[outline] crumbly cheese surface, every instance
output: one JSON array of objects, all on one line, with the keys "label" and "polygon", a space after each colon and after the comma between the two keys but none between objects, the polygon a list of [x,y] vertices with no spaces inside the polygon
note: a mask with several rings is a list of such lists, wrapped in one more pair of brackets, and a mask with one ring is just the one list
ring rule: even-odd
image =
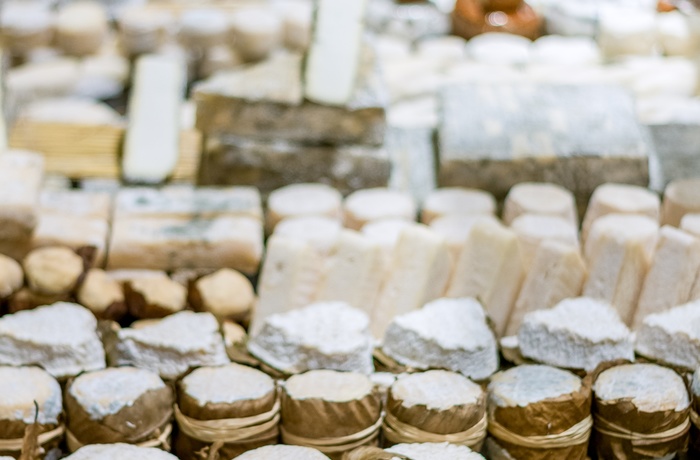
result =
[{"label": "crumbly cheese surface", "polygon": [[275,383],[269,376],[258,370],[238,364],[234,363],[219,367],[204,367],[197,369],[185,377],[182,381],[182,385],[185,392],[192,397],[202,406],[208,403],[233,403],[237,401],[260,399],[275,389]]},{"label": "crumbly cheese surface", "polygon": [[476,404],[483,391],[480,386],[472,382],[462,375],[452,372],[440,370],[432,370],[423,373],[407,374],[398,378],[391,388],[391,392],[394,397],[403,401],[402,406],[409,407],[420,405],[424,405],[429,409],[446,410],[455,406]]},{"label": "crumbly cheese surface", "polygon": [[334,402],[346,402],[360,399],[371,393],[373,389],[373,384],[368,376],[357,373],[330,371],[332,370],[317,370],[293,376],[286,381],[285,386],[286,391],[292,398],[302,400],[316,398]]},{"label": "crumbly cheese surface", "polygon": [[570,394],[580,390],[582,383],[580,378],[570,372],[544,365],[523,365],[498,373],[493,376],[488,387],[489,401],[500,407],[506,407],[525,406],[548,399]]},{"label": "crumbly cheese surface", "polygon": [[0,371],[0,420],[8,420],[12,421],[19,420],[29,424],[34,422],[35,412],[35,400],[39,406],[39,411],[37,419],[40,424],[46,424],[57,423],[62,410],[62,394],[60,386],[55,378],[42,369],[35,367],[9,367],[1,366]]}]

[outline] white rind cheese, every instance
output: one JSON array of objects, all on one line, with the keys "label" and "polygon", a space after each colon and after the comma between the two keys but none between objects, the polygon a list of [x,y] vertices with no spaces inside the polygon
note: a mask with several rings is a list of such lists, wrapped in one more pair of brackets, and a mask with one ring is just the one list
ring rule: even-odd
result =
[{"label": "white rind cheese", "polygon": [[413,460],[482,460],[485,458],[480,454],[471,450],[469,447],[447,443],[415,443],[411,444],[397,444],[385,450],[386,452],[406,456]]},{"label": "white rind cheese", "polygon": [[489,403],[497,407],[523,407],[549,399],[553,399],[580,391],[582,386],[582,380],[571,372],[544,365],[521,365],[495,374],[490,380],[488,388],[488,395]]},{"label": "white rind cheese", "polygon": [[427,196],[423,202],[421,212],[421,221],[426,224],[430,224],[435,219],[449,215],[465,215],[482,214],[491,215],[495,214],[496,208],[496,203],[493,195],[481,190],[453,187],[435,189]]},{"label": "white rind cheese", "polygon": [[578,232],[577,227],[567,220],[558,217],[534,214],[524,214],[514,219],[510,226],[518,236],[524,266],[526,271],[530,270],[539,246],[545,241],[554,241],[569,245],[575,248],[579,248]]},{"label": "white rind cheese", "polygon": [[696,301],[676,307],[664,312],[647,316],[637,333],[636,342],[636,349],[639,354],[657,361],[695,371],[700,365],[700,302]]},{"label": "white rind cheese", "polygon": [[458,406],[465,406],[478,404],[483,394],[482,388],[462,375],[457,373],[441,370],[431,370],[425,372],[410,374],[400,375],[391,386],[391,394],[395,400],[401,400],[401,406],[408,408],[419,406],[424,406],[429,410],[445,411]]},{"label": "white rind cheese", "polygon": [[559,185],[546,183],[521,183],[511,188],[504,202],[503,220],[506,225],[510,225],[518,216],[525,214],[533,214],[558,217],[569,221],[574,225],[578,225],[578,218],[575,199],[572,193]]},{"label": "white rind cheese", "polygon": [[277,460],[281,459],[294,460],[327,460],[329,457],[314,449],[300,446],[284,445],[272,445],[258,448],[244,453],[237,458],[240,460]]},{"label": "white rind cheese", "polygon": [[[266,374],[256,369],[234,363],[218,367],[202,367],[195,370],[183,378],[180,385],[185,394],[191,397],[202,407],[209,403],[218,404],[231,404],[241,401],[259,399],[275,391],[275,381]],[[236,382],[235,386],[230,384]]]},{"label": "white rind cheese", "polygon": [[472,215],[468,214],[463,215],[453,214],[436,218],[430,222],[429,226],[434,232],[443,237],[448,245],[450,251],[454,269],[459,259],[464,246],[468,239],[472,229],[477,223],[484,221],[488,221],[495,224],[501,223],[495,216],[488,214],[476,214]]},{"label": "white rind cheese", "polygon": [[[57,424],[63,410],[62,403],[62,390],[57,380],[44,370],[37,367],[10,367],[0,366],[0,420],[20,420],[27,424],[34,424],[35,416],[39,424]],[[39,410],[37,415],[34,401],[38,404]]]},{"label": "white rind cheese", "polygon": [[657,245],[659,233],[659,225],[657,221],[645,216],[630,214],[609,214],[595,220],[586,239],[584,247],[584,255],[586,260],[590,263],[594,254],[600,251],[598,244],[607,235],[613,235],[619,240],[642,245],[645,256],[648,261],[652,260]]},{"label": "white rind cheese", "polygon": [[327,256],[335,250],[339,242],[342,229],[342,225],[339,219],[321,216],[302,216],[298,217],[288,217],[279,222],[275,227],[274,234],[286,238],[304,242],[312,246],[322,256]]},{"label": "white rind cheese", "polygon": [[679,226],[683,217],[687,214],[700,212],[700,179],[681,179],[673,181],[668,185],[664,192],[662,207],[662,224],[665,225]]},{"label": "white rind cheese", "polygon": [[287,217],[318,216],[339,219],[341,215],[342,196],[339,191],[325,184],[313,183],[294,184],[282,187],[270,193],[267,203],[266,229],[271,232],[278,222]]},{"label": "white rind cheese", "polygon": [[410,221],[415,220],[416,212],[416,205],[411,195],[401,192],[385,188],[376,188],[359,190],[349,195],[344,202],[344,220],[347,227],[357,230],[359,230],[365,225],[370,222],[385,219],[404,219]]},{"label": "white rind cheese", "polygon": [[139,447],[129,444],[117,443],[115,444],[95,444],[85,446],[79,449],[74,453],[65,458],[68,460],[93,460],[98,458],[101,460],[122,460],[126,458],[133,460],[175,460],[178,458],[158,448],[151,448]]}]

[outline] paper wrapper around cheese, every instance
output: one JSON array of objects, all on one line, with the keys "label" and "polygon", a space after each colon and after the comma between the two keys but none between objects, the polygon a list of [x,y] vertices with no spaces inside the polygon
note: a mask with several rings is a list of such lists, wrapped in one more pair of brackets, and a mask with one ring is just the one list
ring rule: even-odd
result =
[{"label": "paper wrapper around cheese", "polygon": [[[496,422],[511,433],[529,438],[533,437],[559,434],[567,431],[590,416],[591,396],[590,379],[581,380],[569,372],[546,366],[524,365],[496,374],[489,385],[489,414],[491,439],[511,455],[516,460],[583,460],[587,458],[588,441],[566,447],[552,448],[548,447],[540,448],[521,446],[505,440],[492,429],[493,422]],[[541,374],[546,379],[539,384],[546,384],[552,379],[544,376],[551,374],[571,381],[575,390],[553,397],[548,397],[524,404],[497,404],[493,386],[505,379],[514,380],[512,389],[517,389],[523,382],[518,383],[519,378],[515,373],[523,369]],[[507,390],[501,390],[503,397],[508,397]],[[534,386],[538,384],[531,378],[527,378]]]},{"label": "paper wrapper around cheese", "polygon": [[700,455],[700,417],[697,416],[700,414],[700,370],[697,370],[694,374],[692,379],[690,395],[692,408],[691,415],[690,443],[691,449],[696,455]]},{"label": "paper wrapper around cheese", "polygon": [[344,453],[362,445],[376,446],[381,420],[381,405],[380,396],[367,376],[358,373],[317,370],[294,376],[287,380],[281,393],[282,442],[286,444],[304,445],[318,450],[335,460],[339,460]]},{"label": "paper wrapper around cheese", "polygon": [[[652,364],[624,364],[595,372],[597,377],[593,386],[594,394],[593,410],[595,425],[591,442],[591,449],[601,458],[612,458],[622,460],[635,460],[667,458],[677,452],[685,451],[688,443],[690,404],[686,392],[685,384],[680,376],[670,369]],[[655,390],[666,409],[655,411],[646,411],[637,400],[648,404],[648,397],[633,398],[639,381],[644,378],[646,372],[661,374],[663,378],[654,379],[649,388]],[[622,396],[618,390],[613,398],[604,398],[599,387],[601,380],[613,376],[628,367],[628,379],[626,389],[631,390],[628,397]],[[676,407],[669,407],[674,389],[684,397],[686,401],[679,400]],[[626,434],[613,436],[600,431],[616,433],[620,432],[609,424],[617,425]],[[634,432],[636,439],[629,439],[629,432]]]},{"label": "paper wrapper around cheese", "polygon": [[[259,447],[276,444],[278,440],[279,430],[278,426],[279,416],[278,392],[272,379],[260,371],[237,364],[232,364],[221,367],[207,367],[199,368],[179,382],[177,390],[178,416],[179,431],[175,445],[175,451],[181,460],[202,460],[202,454],[206,454],[208,459],[216,459],[227,460]],[[240,430],[225,430],[223,426],[213,427],[213,422],[233,420],[261,416],[261,420],[244,427]],[[229,401],[203,401],[199,391],[218,391],[218,396],[208,399],[226,399]],[[187,427],[180,421],[183,416],[193,422]],[[201,426],[200,421],[204,421],[211,429]],[[241,439],[230,442],[225,441],[238,437]],[[251,435],[244,435],[247,430]]]}]

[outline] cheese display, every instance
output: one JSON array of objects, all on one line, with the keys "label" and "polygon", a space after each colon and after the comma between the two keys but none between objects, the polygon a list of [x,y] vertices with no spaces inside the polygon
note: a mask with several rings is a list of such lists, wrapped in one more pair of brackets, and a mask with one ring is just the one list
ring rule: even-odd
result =
[{"label": "cheese display", "polygon": [[406,443],[449,443],[469,447],[478,451],[486,435],[486,397],[481,387],[460,374],[438,370],[400,376],[391,386],[389,390],[383,427],[384,436],[389,442],[397,444]]},{"label": "cheese display", "polygon": [[613,307],[606,303],[591,298],[579,297],[562,301],[551,309],[534,311],[526,315],[518,332],[518,342],[523,356],[545,364],[571,369],[593,370],[602,362],[624,359],[634,360],[634,347],[632,334],[621,320]]},{"label": "cheese display", "polygon": [[575,199],[571,192],[558,185],[543,183],[520,183],[511,188],[505,200],[503,212],[503,222],[509,225],[519,216],[525,214],[532,214],[559,217],[578,225],[578,217]]},{"label": "cheese display", "polygon": [[[97,334],[97,322],[94,316],[86,309],[76,304],[65,302],[59,302],[51,305],[3,316],[0,320],[0,364],[13,366],[32,365],[39,365],[56,378],[62,379],[74,376],[82,372],[105,368],[105,354],[101,341]],[[60,323],[60,328],[54,327]]]},{"label": "cheese display", "polygon": [[250,353],[268,365],[284,373],[293,374],[315,369],[333,369],[341,371],[354,371],[368,374],[373,371],[372,357],[373,341],[369,332],[369,318],[365,313],[342,302],[319,302],[302,308],[269,316],[265,318],[258,332],[254,332],[248,343]]},{"label": "cheese display", "polygon": [[540,245],[545,241],[552,241],[578,248],[579,244],[577,227],[569,221],[558,217],[534,214],[525,214],[516,218],[511,224],[511,229],[517,234],[524,268],[527,271],[531,270],[535,258]]},{"label": "cheese display", "polygon": [[181,431],[174,448],[180,459],[197,459],[202,451],[211,456],[217,454],[222,458],[233,458],[243,453],[265,445],[276,443],[279,432],[278,425],[280,417],[279,412],[280,408],[276,386],[272,378],[258,370],[237,364],[230,364],[220,367],[201,367],[183,378],[178,385],[175,418]]},{"label": "cheese display", "polygon": [[479,190],[460,188],[446,188],[436,189],[427,196],[423,202],[421,208],[421,221],[428,225],[435,219],[449,215],[476,214],[495,214],[496,208],[495,200],[492,195]]},{"label": "cheese display", "polygon": [[23,439],[26,428],[36,422],[39,428],[37,442],[38,446],[46,452],[55,451],[64,436],[65,429],[63,425],[63,405],[61,387],[54,377],[45,371],[37,367],[12,367],[0,366],[0,412],[3,423],[3,431],[0,437],[0,455],[9,455],[1,458],[15,458],[23,449]]},{"label": "cheese display", "polygon": [[174,460],[178,458],[158,448],[148,447],[140,447],[128,444],[120,443],[112,444],[95,444],[82,447],[72,454],[64,458],[71,460],[90,460],[96,458],[107,460],[117,460],[125,458],[129,458],[135,460]]},{"label": "cheese display", "polygon": [[662,224],[667,225],[678,226],[685,214],[700,212],[700,194],[699,192],[700,180],[696,179],[681,179],[672,182],[668,185],[664,192],[662,207]]},{"label": "cheese display", "polygon": [[323,216],[337,219],[341,219],[341,210],[342,196],[338,191],[326,184],[295,184],[280,188],[269,194],[267,202],[266,227],[271,232],[282,219],[293,217]]},{"label": "cheese display", "polygon": [[119,367],[81,374],[70,383],[66,391],[66,409],[68,420],[66,435],[68,447],[71,453],[88,444],[107,443],[126,443],[139,445],[143,447],[168,447],[174,396],[172,391],[157,374],[146,370],[128,367]]},{"label": "cheese display", "polygon": [[241,460],[275,460],[281,458],[293,458],[296,460],[326,460],[330,458],[315,449],[306,447],[286,445],[274,445],[259,448],[245,453],[238,457]]},{"label": "cheese display", "polygon": [[255,296],[253,287],[249,280],[239,272],[225,268],[190,282],[188,298],[190,303],[196,311],[212,313],[220,322],[227,319],[239,322],[247,322],[255,301]]},{"label": "cheese display", "polygon": [[442,368],[458,372],[475,380],[485,380],[499,368],[496,339],[486,323],[486,316],[479,302],[468,297],[460,299],[439,299],[427,304],[420,310],[400,315],[393,320],[387,329],[382,345],[382,350],[386,355],[400,363],[419,369]]},{"label": "cheese display", "polygon": [[208,313],[198,313],[184,311],[138,327],[117,329],[115,333],[116,344],[111,352],[110,361],[118,366],[133,366],[153,371],[165,379],[176,379],[187,372],[192,367],[225,364],[229,362],[216,318]]},{"label": "cheese display", "polygon": [[377,393],[368,377],[357,373],[326,370],[317,370],[290,377],[283,386],[281,393],[281,431],[283,443],[314,448],[334,459],[339,460],[345,452],[364,445],[376,445],[381,423],[381,402]]},{"label": "cheese display", "polygon": [[188,292],[187,288],[167,277],[152,277],[133,280],[126,282],[124,292],[127,306],[130,314],[137,318],[143,319],[154,318],[161,318],[184,310],[186,305]]},{"label": "cheese display", "polygon": [[343,213],[345,226],[359,231],[367,223],[375,220],[402,218],[410,221],[415,220],[417,209],[416,205],[412,197],[406,194],[385,188],[377,188],[373,189],[366,189],[357,191],[348,196],[343,203]]},{"label": "cheese display", "polygon": [[76,293],[76,298],[79,303],[89,309],[99,319],[119,320],[126,314],[128,310],[123,290],[119,282],[110,277],[104,270],[93,268],[86,272],[84,279]]},{"label": "cheese display", "polygon": [[618,455],[643,458],[672,458],[676,453],[686,449],[688,440],[690,404],[689,395],[682,377],[670,369],[652,364],[629,364],[610,368],[600,373],[593,384],[594,400],[594,433],[592,441],[592,450],[603,458]]},{"label": "cheese display", "polygon": [[488,458],[501,458],[496,454],[502,449],[508,456],[503,458],[538,459],[557,457],[583,460],[587,458],[588,443],[593,423],[590,413],[592,398],[590,384],[570,372],[543,365],[522,365],[498,373],[492,377],[488,387],[488,413],[490,441],[487,445]]}]

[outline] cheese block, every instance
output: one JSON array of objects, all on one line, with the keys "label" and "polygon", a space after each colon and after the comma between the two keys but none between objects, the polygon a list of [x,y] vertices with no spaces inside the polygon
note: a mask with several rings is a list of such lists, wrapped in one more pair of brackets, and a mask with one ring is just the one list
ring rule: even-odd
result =
[{"label": "cheese block", "polygon": [[388,327],[383,341],[382,350],[390,357],[401,363],[418,369],[441,368],[458,372],[475,380],[485,380],[498,369],[498,354],[495,336],[486,323],[486,314],[477,300],[469,298],[459,299],[439,299],[425,305],[422,309],[396,317]]},{"label": "cheese block", "polygon": [[700,179],[679,179],[669,183],[664,192],[662,208],[662,215],[661,220],[662,224],[667,225],[678,226],[682,218],[687,214],[700,212]]},{"label": "cheese block", "polygon": [[307,447],[283,445],[273,445],[259,448],[245,453],[236,458],[243,460],[274,460],[282,458],[292,458],[296,460],[324,460],[329,458],[317,450]]},{"label": "cheese block", "polygon": [[214,316],[208,313],[198,313],[183,311],[138,328],[125,328],[117,331],[117,342],[112,359],[117,366],[131,365],[158,373],[163,379],[175,379],[187,372],[192,367],[226,364],[228,361],[222,337],[219,332],[219,325]]},{"label": "cheese block", "polygon": [[644,281],[651,262],[649,247],[656,239],[658,226],[655,221],[641,216],[611,214],[595,222],[586,246],[590,271],[583,290],[585,296],[605,300],[615,307],[623,321],[628,325],[632,324]]},{"label": "cheese block", "polygon": [[67,248],[75,252],[80,252],[89,248],[94,251],[93,264],[97,266],[103,266],[107,250],[107,241],[109,233],[109,224],[107,219],[72,216],[68,214],[48,213],[41,211],[37,225],[31,237],[30,247],[34,250],[51,247],[59,246]]},{"label": "cheese block", "polygon": [[142,218],[119,219],[114,222],[109,245],[110,249],[107,265],[107,269],[128,268],[139,268],[159,270],[173,270],[180,267],[201,268],[214,268],[229,267],[250,275],[257,272],[263,249],[263,235],[262,224],[258,219],[247,217],[222,216],[210,219],[164,218],[160,219]]},{"label": "cheese block", "polygon": [[274,228],[274,234],[286,238],[305,242],[317,250],[320,255],[327,256],[336,249],[342,229],[342,224],[338,218],[325,216],[306,216],[302,215],[297,217],[288,217],[281,220]]},{"label": "cheese block", "polygon": [[185,11],[179,16],[179,23],[178,38],[180,42],[190,49],[206,49],[226,42],[226,36],[229,28],[229,24],[227,18],[215,9],[202,8]]},{"label": "cheese block", "polygon": [[454,270],[464,247],[474,225],[480,222],[487,221],[494,224],[499,224],[499,220],[494,216],[490,214],[467,214],[463,215],[457,214],[450,214],[431,220],[429,227],[436,233],[444,238],[450,251],[450,257]]},{"label": "cheese block", "polygon": [[67,433],[67,443],[70,451],[74,452],[84,445],[121,442],[133,444],[140,444],[150,441],[158,441],[152,447],[168,446],[167,438],[158,439],[164,432],[171,429],[170,422],[174,397],[172,389],[165,384],[157,374],[147,370],[130,367],[118,367],[81,374],[68,385],[65,395],[65,405],[68,418]]},{"label": "cheese block", "polygon": [[120,443],[112,444],[96,444],[84,446],[77,451],[65,458],[71,460],[90,460],[98,458],[105,460],[117,460],[125,458],[129,458],[133,460],[175,460],[177,457],[158,448],[148,447],[140,447],[128,444]]},{"label": "cheese block", "polygon": [[467,59],[467,42],[464,38],[452,35],[446,36],[424,38],[416,44],[416,54],[423,55],[433,59],[437,59],[444,62],[449,65],[455,62],[464,61]]},{"label": "cheese block", "polygon": [[385,437],[392,443],[432,443],[449,442],[469,447],[478,451],[486,435],[486,397],[481,387],[460,374],[439,370],[400,376],[391,386],[386,405],[386,413],[383,429]]},{"label": "cheese block", "polygon": [[563,300],[552,309],[534,311],[526,314],[518,333],[518,341],[523,356],[545,364],[572,369],[594,370],[601,362],[623,359],[634,360],[634,352],[632,335],[612,306],[602,301],[584,297]]},{"label": "cheese block", "polygon": [[[571,372],[544,365],[521,365],[498,373],[492,377],[488,387],[488,406],[489,428],[493,444],[489,446],[489,451],[494,447],[502,449],[507,458],[530,459],[563,458],[585,460],[592,423],[590,415],[592,399],[590,385]],[[542,436],[548,436],[551,440],[542,440]],[[503,458],[492,454],[491,458]]]},{"label": "cheese block", "polygon": [[660,215],[660,201],[658,195],[644,187],[610,183],[598,186],[592,195],[582,225],[582,239],[585,241],[595,221],[608,214],[628,214],[646,216],[658,222]]},{"label": "cheese block", "polygon": [[323,271],[323,261],[316,250],[306,243],[285,238],[276,234],[268,239],[265,260],[262,266],[258,286],[259,300],[253,314],[250,328],[253,333],[261,329],[265,318],[278,313],[282,313],[305,306],[313,301]]},{"label": "cheese block", "polygon": [[308,183],[306,184],[294,184],[279,188],[270,194],[267,201],[266,228],[272,231],[280,220],[290,217],[321,216],[338,219],[341,215],[341,206],[342,196],[335,188],[319,183]]},{"label": "cheese block", "polygon": [[246,322],[250,319],[250,315],[255,302],[255,295],[252,283],[241,273],[231,269],[224,268],[195,280],[190,281],[188,297],[189,302],[195,310],[212,313],[220,322],[227,319],[239,322]]},{"label": "cheese block", "polygon": [[282,16],[282,39],[284,46],[289,49],[303,52],[307,50],[311,42],[311,31],[314,12],[313,5],[310,1],[296,1],[287,3]]},{"label": "cheese block", "polygon": [[49,190],[43,189],[40,195],[40,210],[42,214],[67,214],[76,217],[86,217],[106,220],[110,219],[112,204],[111,196],[105,192],[88,192],[80,190]]},{"label": "cheese block", "polygon": [[74,291],[84,271],[84,260],[72,250],[64,247],[47,247],[32,250],[22,262],[28,285],[32,290],[40,294],[51,295],[65,294]]},{"label": "cheese block", "polygon": [[333,145],[350,144],[380,146],[384,140],[386,125],[385,111],[386,105],[386,90],[378,71],[374,51],[365,45],[356,85],[356,89],[350,102],[343,107],[331,106],[305,100],[302,73],[302,54],[286,52],[275,53],[267,60],[257,64],[220,73],[194,86],[194,98],[197,104],[197,128],[211,135],[235,136],[257,140],[270,140]]},{"label": "cheese block", "polygon": [[[85,371],[101,369],[105,367],[105,354],[96,330],[97,322],[94,316],[86,309],[76,304],[59,302],[54,304],[27,311],[23,311],[0,318],[0,364],[15,366],[30,365],[39,365],[55,377],[60,378],[70,377]],[[55,328],[56,324],[60,324],[61,328]]]},{"label": "cheese block", "polygon": [[116,270],[111,270],[105,271],[109,278],[114,280],[121,284],[134,280],[146,278],[153,278],[166,277],[168,276],[166,272],[160,270],[138,269],[120,269]]},{"label": "cheese block", "polygon": [[467,45],[469,57],[473,60],[480,63],[508,66],[522,66],[528,64],[530,60],[531,46],[530,40],[520,36],[505,33],[493,32],[488,32],[480,35],[471,39]]},{"label": "cheese block", "polygon": [[367,6],[367,0],[319,0],[316,5],[311,42],[306,57],[304,73],[304,94],[307,99],[321,104],[345,106],[351,101],[355,92],[361,65],[361,58],[363,43],[364,17]]},{"label": "cheese block", "polygon": [[273,9],[261,8],[247,8],[234,11],[230,16],[228,25],[230,40],[243,60],[247,62],[263,60],[270,55],[275,48],[279,46],[282,36],[282,22]]},{"label": "cheese block", "polygon": [[578,67],[593,66],[601,64],[602,58],[600,50],[595,40],[588,37],[575,36],[548,35],[534,40],[531,50],[531,61],[533,64],[556,65],[564,65],[574,67]]},{"label": "cheese block", "polygon": [[700,36],[697,30],[697,20],[687,16],[679,11],[671,11],[658,14],[656,18],[658,38],[665,55],[670,56],[679,56],[694,57],[700,50]]},{"label": "cheese block", "polygon": [[12,1],[4,3],[0,18],[0,34],[4,45],[13,55],[23,55],[34,49],[50,45],[53,33],[52,29],[54,18],[52,12],[47,6],[39,2]]},{"label": "cheese block", "polygon": [[119,320],[126,314],[127,310],[124,293],[121,284],[113,279],[103,270],[96,268],[92,268],[86,272],[84,280],[76,293],[76,298],[79,303],[87,308],[94,313],[97,318],[104,319]]},{"label": "cheese block", "polygon": [[180,124],[179,110],[183,100],[186,81],[184,64],[177,58],[165,55],[150,55],[139,58],[135,65],[133,86],[129,97],[128,114],[129,124],[125,135],[122,165],[122,173],[125,180],[129,182],[156,184],[163,182],[173,173],[179,156]]},{"label": "cheese block", "polygon": [[574,226],[578,226],[578,218],[575,198],[571,192],[558,185],[546,183],[520,183],[511,188],[504,202],[503,217],[504,224],[510,225],[518,217],[524,214],[532,214],[559,217],[571,222]]},{"label": "cheese block", "polygon": [[690,370],[692,371],[700,367],[697,350],[700,349],[700,335],[695,331],[695,326],[700,320],[700,304],[697,300],[683,305],[678,306],[664,312],[648,315],[637,332],[636,343],[636,349],[637,353],[661,363]]},{"label": "cheese block", "polygon": [[[276,443],[278,438],[279,406],[276,387],[273,379],[259,370],[237,364],[229,364],[219,367],[203,367],[195,370],[182,379],[177,387],[177,402],[176,419],[181,429],[174,449],[180,459],[193,460],[199,458],[198,453],[205,449],[209,452],[215,451],[223,458],[232,458],[237,457],[245,452],[259,447]],[[217,429],[210,428],[217,423],[223,424]]]},{"label": "cheese block", "polygon": [[429,224],[434,220],[438,218],[450,215],[463,215],[482,214],[491,215],[495,214],[496,208],[495,198],[487,192],[479,190],[457,187],[442,188],[432,191],[424,200],[421,207],[421,222]]},{"label": "cheese block", "polygon": [[680,229],[696,237],[700,238],[700,214],[686,214],[681,220]]},{"label": "cheese block", "polygon": [[650,9],[633,8],[613,5],[606,5],[600,9],[599,24],[600,29],[598,41],[602,51],[606,58],[610,59],[627,55],[653,55],[656,43],[656,13]]},{"label": "cheese block", "polygon": [[523,265],[526,271],[531,271],[537,251],[541,244],[545,241],[552,241],[567,245],[578,250],[579,246],[578,232],[577,227],[568,220],[558,217],[534,214],[522,214],[511,222],[511,229],[517,234],[523,263]]},{"label": "cheese block", "polygon": [[80,56],[95,54],[103,44],[109,28],[106,12],[101,3],[85,0],[64,5],[57,13],[55,21],[55,40],[58,47],[66,54]]},{"label": "cheese block", "polygon": [[443,295],[448,283],[451,269],[448,249],[444,239],[422,226],[413,226],[403,230],[396,245],[378,300],[373,310],[371,326],[374,337],[378,339],[382,337],[390,323],[396,316],[418,309],[426,303]]},{"label": "cheese block", "polygon": [[545,241],[538,248],[530,270],[527,272],[513,309],[508,319],[505,335],[516,335],[526,315],[533,311],[551,308],[558,304],[562,300],[580,295],[586,279],[587,272],[586,265],[577,249],[573,247],[552,241]]},{"label": "cheese block", "polygon": [[641,326],[645,317],[650,314],[661,312],[690,300],[694,283],[700,266],[700,240],[682,231],[669,226],[663,226],[659,233],[659,238],[653,260],[645,278],[633,322],[634,328]]},{"label": "cheese block", "polygon": [[129,313],[133,316],[140,319],[155,318],[161,318],[184,310],[187,304],[187,288],[167,277],[156,277],[152,278],[144,278],[126,282],[125,285],[124,293]]},{"label": "cheese block", "polygon": [[167,12],[161,9],[150,9],[137,6],[127,6],[122,9],[116,18],[118,31],[118,36],[121,44],[126,54],[130,56],[134,56],[147,53],[152,53],[156,51],[163,45],[167,38],[169,29],[174,23],[174,18]]},{"label": "cheese block", "polygon": [[447,290],[447,296],[452,298],[471,297],[479,299],[483,304],[489,317],[493,320],[496,333],[499,337],[505,333],[505,329],[524,277],[519,246],[515,233],[497,222],[482,221],[473,225],[470,232],[463,245],[453,271]]},{"label": "cheese block", "polygon": [[9,297],[23,286],[24,280],[24,273],[21,265],[13,259],[5,255],[0,254],[0,299],[5,299]]},{"label": "cheese block", "polygon": [[670,369],[652,364],[628,364],[607,369],[598,375],[593,385],[594,397],[594,416],[595,420],[592,452],[603,458],[620,455],[630,458],[674,458],[677,452],[687,449],[689,423],[690,401],[686,385],[682,377]]},{"label": "cheese block", "polygon": [[[36,422],[38,426],[39,446],[47,452],[57,447],[63,437],[63,430],[59,425],[63,418],[63,408],[61,387],[54,377],[42,369],[35,367],[12,367],[0,366],[0,417],[3,422],[3,429],[0,438],[0,458],[7,459],[12,459],[19,455],[23,445],[22,441],[26,428]],[[9,445],[14,442],[14,446]]]},{"label": "cheese block", "polygon": [[395,218],[402,218],[410,221],[415,220],[417,210],[416,205],[412,197],[405,193],[399,192],[386,188],[375,188],[359,190],[349,195],[343,204],[343,213],[345,226],[352,229],[359,230],[369,222],[377,220]]},{"label": "cheese block", "polygon": [[[492,192],[498,200],[504,198],[511,187],[522,182],[544,182],[555,183],[571,191],[580,203],[584,203],[596,187],[608,182],[647,186],[649,178],[648,156],[654,151],[647,129],[637,121],[634,101],[626,91],[612,85],[568,85],[527,83],[520,79],[514,83],[494,84],[491,71],[487,82],[445,86],[439,93],[442,115],[438,132],[438,148],[441,154],[437,180],[440,186],[467,186]],[[541,109],[533,112],[535,105]]]},{"label": "cheese block", "polygon": [[248,343],[248,351],[271,367],[289,374],[303,372],[313,369],[334,369],[342,371],[354,371],[368,374],[373,371],[372,357],[373,341],[369,332],[369,318],[365,313],[343,302],[318,302],[302,308],[269,316],[265,318],[258,332],[254,332]]},{"label": "cheese block", "polygon": [[435,95],[426,95],[405,100],[395,101],[389,108],[387,114],[387,121],[390,127],[389,133],[396,131],[403,133],[403,137],[409,140],[405,141],[405,149],[413,149],[416,147],[410,143],[410,139],[415,139],[417,136],[410,134],[412,129],[421,128],[421,133],[420,137],[425,144],[430,146],[430,151],[434,151],[433,134],[434,130],[438,125],[438,102]]},{"label": "cheese block", "polygon": [[324,273],[315,298],[319,301],[341,301],[370,315],[377,300],[384,275],[385,264],[384,255],[380,246],[358,232],[343,230],[339,235],[337,246],[329,255],[325,266]]},{"label": "cheese block", "polygon": [[381,401],[371,381],[367,376],[353,372],[341,372],[330,370],[317,370],[290,377],[284,384],[281,394],[282,442],[286,444],[314,447],[335,460],[340,460],[344,452],[363,445],[376,445],[381,423]]}]

